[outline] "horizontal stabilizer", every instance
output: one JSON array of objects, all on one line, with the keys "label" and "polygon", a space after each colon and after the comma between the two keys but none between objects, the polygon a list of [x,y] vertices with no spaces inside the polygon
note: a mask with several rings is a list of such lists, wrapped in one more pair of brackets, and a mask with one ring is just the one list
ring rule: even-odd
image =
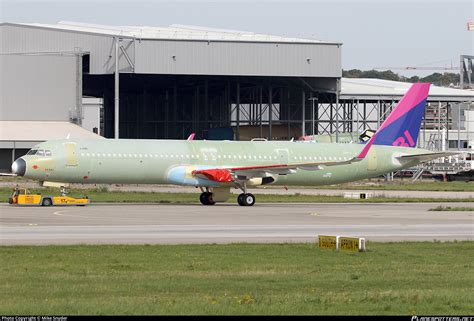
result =
[{"label": "horizontal stabilizer", "polygon": [[0,176],[13,176],[13,177],[17,176],[17,174],[9,173],[0,173]]},{"label": "horizontal stabilizer", "polygon": [[419,163],[423,162],[427,162],[438,158],[445,157],[453,156],[461,153],[459,152],[434,152],[432,153],[417,154],[398,156],[397,158],[402,161],[415,161]]}]

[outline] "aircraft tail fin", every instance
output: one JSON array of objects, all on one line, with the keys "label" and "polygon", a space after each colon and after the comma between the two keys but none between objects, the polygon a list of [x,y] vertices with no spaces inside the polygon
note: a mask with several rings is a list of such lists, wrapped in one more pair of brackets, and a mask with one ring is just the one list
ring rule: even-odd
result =
[{"label": "aircraft tail fin", "polygon": [[430,86],[430,83],[415,83],[410,88],[380,127],[367,143],[358,157],[360,159],[364,158],[373,144],[378,145],[398,146],[411,147],[416,147],[417,142],[423,117]]}]

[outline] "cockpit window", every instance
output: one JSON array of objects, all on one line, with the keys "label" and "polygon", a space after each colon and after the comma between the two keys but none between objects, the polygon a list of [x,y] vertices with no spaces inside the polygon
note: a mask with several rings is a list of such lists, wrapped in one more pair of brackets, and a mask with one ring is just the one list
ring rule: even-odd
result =
[{"label": "cockpit window", "polygon": [[51,150],[35,149],[30,149],[32,150],[28,151],[27,155],[34,155],[47,157],[51,157],[52,155],[52,154]]}]

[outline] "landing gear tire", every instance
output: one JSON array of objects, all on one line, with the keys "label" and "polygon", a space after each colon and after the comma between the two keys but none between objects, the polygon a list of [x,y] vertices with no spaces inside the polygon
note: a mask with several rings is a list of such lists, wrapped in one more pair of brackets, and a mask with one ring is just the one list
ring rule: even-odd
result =
[{"label": "landing gear tire", "polygon": [[237,199],[239,205],[242,206],[253,206],[255,203],[255,197],[253,194],[249,193],[243,193],[239,195]]},{"label": "landing gear tire", "polygon": [[243,198],[245,194],[243,193],[241,194],[239,194],[237,200],[239,205],[241,206],[245,206],[243,202]]},{"label": "landing gear tire", "polygon": [[213,199],[213,193],[209,192],[202,192],[200,196],[200,202],[204,205],[214,205],[215,203],[215,201]]},{"label": "landing gear tire", "polygon": [[45,198],[44,200],[43,198],[42,205],[43,206],[51,206],[52,204],[52,200],[49,198]]}]

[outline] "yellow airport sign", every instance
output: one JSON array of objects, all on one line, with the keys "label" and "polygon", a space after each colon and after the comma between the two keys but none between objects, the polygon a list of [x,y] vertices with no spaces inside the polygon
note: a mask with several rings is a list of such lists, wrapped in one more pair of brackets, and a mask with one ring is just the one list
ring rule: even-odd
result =
[{"label": "yellow airport sign", "polygon": [[358,251],[359,249],[359,238],[343,237],[341,237],[340,240],[340,246],[341,250]]},{"label": "yellow airport sign", "polygon": [[320,248],[337,249],[338,249],[338,236],[326,236],[320,235],[319,237],[318,235],[319,246]]},{"label": "yellow airport sign", "polygon": [[340,244],[339,248],[342,250],[355,251],[365,251],[365,239],[363,238],[344,237],[340,237],[339,240]]},{"label": "yellow airport sign", "polygon": [[335,249],[338,250],[340,249],[348,251],[355,251],[353,252],[361,251],[365,251],[365,238],[344,237],[338,236],[319,235],[318,238],[319,248]]}]

